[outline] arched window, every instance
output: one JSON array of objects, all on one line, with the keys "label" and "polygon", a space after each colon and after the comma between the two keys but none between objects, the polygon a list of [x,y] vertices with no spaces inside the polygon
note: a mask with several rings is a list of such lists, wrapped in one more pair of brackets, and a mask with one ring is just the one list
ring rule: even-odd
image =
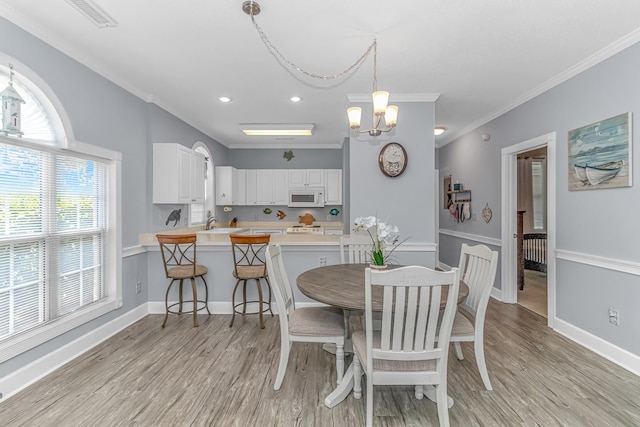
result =
[{"label": "arched window", "polygon": [[214,165],[212,157],[206,145],[201,142],[196,142],[191,149],[205,156],[206,162],[205,193],[205,203],[194,203],[190,204],[190,226],[206,224],[208,212],[210,212],[211,216],[215,216],[215,205],[214,190],[215,180]]},{"label": "arched window", "polygon": [[[22,105],[21,136],[0,133],[0,363],[122,305],[121,297],[121,249],[117,231],[120,227],[117,213],[120,208],[117,195],[105,188],[120,188],[120,154],[115,152],[75,141],[68,120],[57,98],[44,82],[25,66],[15,67],[12,86],[26,103]],[[0,91],[9,83],[9,67],[0,66]]]}]

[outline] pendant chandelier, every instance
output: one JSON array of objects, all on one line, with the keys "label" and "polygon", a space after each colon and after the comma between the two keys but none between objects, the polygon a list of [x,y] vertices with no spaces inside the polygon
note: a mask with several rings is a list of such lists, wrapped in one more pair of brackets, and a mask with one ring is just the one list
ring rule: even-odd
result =
[{"label": "pendant chandelier", "polygon": [[[288,66],[295,71],[315,79],[327,81],[341,78],[357,69],[369,55],[373,51],[374,56],[373,81],[373,128],[366,130],[359,130],[361,122],[361,107],[352,107],[347,110],[350,128],[356,130],[360,133],[367,133],[373,137],[381,135],[382,133],[391,131],[396,125],[398,113],[398,107],[394,105],[388,105],[389,93],[385,91],[377,91],[377,39],[375,39],[362,55],[351,65],[344,70],[336,74],[330,75],[322,75],[307,71],[285,58],[282,54],[271,42],[255,20],[255,16],[261,13],[261,7],[256,1],[248,0],[242,3],[242,8],[245,13],[250,16],[252,23],[266,47],[280,62]],[[379,128],[384,117],[386,128]]]},{"label": "pendant chandelier", "polygon": [[[372,95],[373,107],[373,128],[366,130],[358,130],[361,125],[361,115],[362,109],[359,107],[352,107],[347,110],[349,120],[350,128],[356,130],[360,133],[367,133],[373,137],[379,136],[384,132],[389,132],[396,126],[398,113],[398,107],[395,105],[388,105],[389,92],[377,90],[377,40],[374,40],[373,45],[374,56],[373,91]],[[381,130],[379,127],[384,117],[386,128]]]}]

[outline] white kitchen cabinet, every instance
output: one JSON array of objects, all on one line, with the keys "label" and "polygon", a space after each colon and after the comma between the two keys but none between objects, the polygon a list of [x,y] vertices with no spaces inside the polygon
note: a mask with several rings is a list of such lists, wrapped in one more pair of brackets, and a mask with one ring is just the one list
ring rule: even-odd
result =
[{"label": "white kitchen cabinet", "polygon": [[325,205],[342,205],[343,194],[342,193],[342,169],[329,169],[324,171],[325,179]]},{"label": "white kitchen cabinet", "polygon": [[236,205],[246,205],[246,170],[242,169],[238,169],[237,197],[234,196],[234,200]]},{"label": "white kitchen cabinet", "polygon": [[206,171],[206,159],[204,155],[198,152],[192,151],[191,156],[191,203],[205,203],[205,193]]},{"label": "white kitchen cabinet", "polygon": [[257,196],[257,169],[248,169],[244,171],[246,176],[245,183],[245,205],[258,205]]},{"label": "white kitchen cabinet", "polygon": [[238,169],[230,166],[219,166],[215,168],[216,174],[216,205],[237,205],[240,195],[240,178]]},{"label": "white kitchen cabinet", "polygon": [[205,190],[205,157],[180,144],[174,143],[153,143],[153,189],[152,202],[158,204],[179,204],[200,203],[204,202]]},{"label": "white kitchen cabinet", "polygon": [[287,170],[273,170],[273,205],[288,205],[288,197],[289,189],[287,181],[288,177]]},{"label": "white kitchen cabinet", "polygon": [[290,169],[288,172],[288,186],[291,187],[298,188],[310,186],[311,187],[325,187],[325,170],[321,169]]},{"label": "white kitchen cabinet", "polygon": [[279,169],[258,169],[256,172],[256,200],[258,205],[286,205],[288,197],[288,171]]}]

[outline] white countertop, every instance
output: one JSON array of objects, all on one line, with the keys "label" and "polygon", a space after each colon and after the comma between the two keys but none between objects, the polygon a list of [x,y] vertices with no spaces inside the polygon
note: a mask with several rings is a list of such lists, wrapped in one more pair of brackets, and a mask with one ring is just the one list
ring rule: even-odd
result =
[{"label": "white countertop", "polygon": [[[280,235],[276,234],[271,235],[271,242],[281,244],[284,246],[296,245],[300,246],[317,245],[323,246],[332,245],[339,245],[340,239],[343,235],[320,235],[308,233],[290,234],[285,234]],[[158,246],[156,234],[181,234],[196,233],[203,230],[202,226],[161,231],[155,233],[148,233],[139,235],[139,242],[141,246]],[[291,226],[300,224],[296,222],[244,222],[238,224],[237,228],[238,232],[246,231],[252,228],[269,229],[285,229]],[[207,234],[199,233],[197,241],[199,245],[219,246],[226,245],[230,245],[229,234]],[[314,222],[314,225],[319,225],[327,229],[342,229],[342,224],[337,222]]]}]

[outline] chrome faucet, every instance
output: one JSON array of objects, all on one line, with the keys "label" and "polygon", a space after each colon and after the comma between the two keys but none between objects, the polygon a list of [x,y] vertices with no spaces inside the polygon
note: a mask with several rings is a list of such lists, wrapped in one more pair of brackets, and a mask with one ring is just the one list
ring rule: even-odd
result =
[{"label": "chrome faucet", "polygon": [[209,230],[215,227],[212,226],[214,225],[217,220],[213,215],[212,217],[211,211],[208,211],[207,216],[207,220],[205,228],[205,230]]}]

